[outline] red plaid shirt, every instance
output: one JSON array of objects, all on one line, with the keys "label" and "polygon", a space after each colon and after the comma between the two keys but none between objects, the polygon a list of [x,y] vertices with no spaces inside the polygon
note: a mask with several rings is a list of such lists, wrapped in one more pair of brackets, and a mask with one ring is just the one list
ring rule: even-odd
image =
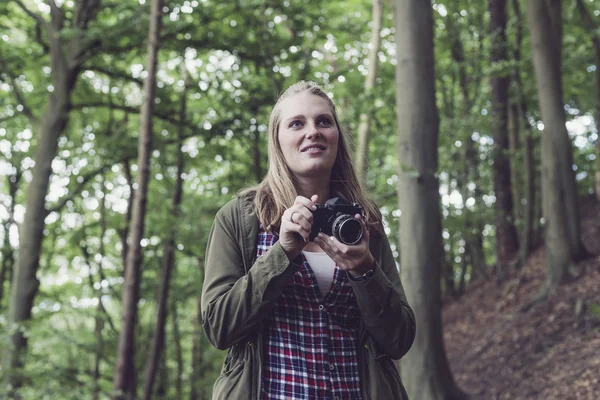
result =
[{"label": "red plaid shirt", "polygon": [[[348,399],[361,399],[356,343],[360,314],[352,288],[344,271],[336,267],[330,291],[322,298],[315,276],[304,256],[302,267],[295,273],[292,285],[286,289],[278,300],[268,319],[264,334],[264,358],[262,374],[262,396],[264,400],[279,399],[311,399],[325,400]],[[264,254],[277,240],[277,236],[261,231],[258,240],[257,256]]]}]

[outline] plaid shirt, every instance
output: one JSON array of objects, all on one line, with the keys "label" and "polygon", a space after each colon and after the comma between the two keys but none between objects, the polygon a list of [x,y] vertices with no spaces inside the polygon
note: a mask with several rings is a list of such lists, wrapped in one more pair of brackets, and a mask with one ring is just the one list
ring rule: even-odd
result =
[{"label": "plaid shirt", "polygon": [[[304,262],[301,268],[295,274],[289,290],[285,290],[269,316],[264,337],[264,358],[262,374],[262,398],[266,400],[277,399],[316,399],[320,400],[361,399],[358,362],[357,361],[356,340],[360,317],[360,313],[355,296],[346,275],[343,270],[336,268],[330,292],[322,299],[315,276],[304,256],[302,256]],[[257,257],[263,254],[278,240],[275,235],[260,231],[258,239]]]}]

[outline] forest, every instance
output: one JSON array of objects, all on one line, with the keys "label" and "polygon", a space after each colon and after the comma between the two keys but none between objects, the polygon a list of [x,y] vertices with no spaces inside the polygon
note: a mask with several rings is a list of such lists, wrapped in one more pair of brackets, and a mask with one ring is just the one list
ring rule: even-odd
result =
[{"label": "forest", "polygon": [[295,81],[310,80],[322,86],[337,105],[343,123],[354,135],[355,164],[362,184],[380,208],[409,302],[416,316],[417,340],[397,365],[410,399],[600,399],[600,143],[597,126],[600,119],[600,2],[593,0],[390,0],[234,0],[2,0],[0,10],[0,398],[36,400],[209,399],[226,353],[211,346],[203,332],[200,305],[206,243],[216,212],[243,189],[262,181],[268,167],[266,131],[270,112],[279,94]]}]

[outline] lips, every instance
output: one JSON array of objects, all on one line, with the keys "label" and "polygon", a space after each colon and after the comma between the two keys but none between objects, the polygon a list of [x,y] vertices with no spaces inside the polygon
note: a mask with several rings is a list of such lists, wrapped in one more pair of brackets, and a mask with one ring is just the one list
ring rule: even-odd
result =
[{"label": "lips", "polygon": [[319,151],[323,151],[327,148],[324,145],[320,144],[311,144],[301,148],[301,152],[312,151],[321,150]]}]

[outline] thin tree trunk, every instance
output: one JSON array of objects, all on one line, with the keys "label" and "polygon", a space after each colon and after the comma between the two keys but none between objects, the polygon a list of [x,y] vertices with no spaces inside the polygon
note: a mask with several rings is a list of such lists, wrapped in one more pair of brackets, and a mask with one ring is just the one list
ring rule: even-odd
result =
[{"label": "thin tree trunk", "polygon": [[[522,226],[520,240],[519,256],[516,261],[515,267],[519,268],[526,263],[534,240],[535,198],[535,187],[536,183],[535,174],[533,137],[531,128],[527,120],[527,110],[520,70],[523,23],[519,0],[512,0],[512,6],[514,14],[515,38],[515,46],[513,50],[513,57],[517,66],[513,72],[513,89],[517,95],[513,107],[515,130],[520,134],[515,147],[522,149],[522,162],[518,170],[523,170],[525,177],[524,182],[520,182],[522,190],[521,197],[514,197],[524,202],[519,201],[516,206],[521,210]],[[511,166],[511,172],[515,173],[516,167]],[[513,188],[517,182],[513,180]]]},{"label": "thin tree trunk", "polygon": [[[177,176],[172,205],[171,214],[172,223],[168,238],[165,244],[162,266],[162,274],[160,284],[156,322],[150,353],[146,368],[143,399],[148,400],[152,397],[153,382],[164,345],[164,339],[168,308],[170,282],[174,265],[176,245],[176,228],[180,213],[179,211],[183,194],[183,181],[184,157],[182,149],[183,145],[184,127],[186,116],[186,103],[187,89],[184,89],[180,99],[178,135],[177,166]],[[187,81],[185,70],[184,71],[184,81]]]},{"label": "thin tree trunk", "polygon": [[358,143],[356,153],[356,170],[363,185],[366,187],[366,180],[368,165],[368,154],[370,127],[373,110],[372,92],[374,87],[377,75],[378,58],[381,42],[380,38],[383,16],[383,0],[372,0],[372,18],[371,37],[368,61],[368,71],[365,83],[364,91],[366,103],[364,108],[365,112],[361,113],[358,131]]},{"label": "thin tree trunk", "polygon": [[[44,17],[28,10],[25,11],[46,29],[50,53],[52,83],[54,90],[49,96],[43,118],[36,128],[38,141],[35,153],[31,181],[27,189],[26,200],[26,210],[19,234],[19,251],[12,280],[8,322],[8,331],[13,332],[3,354],[6,385],[10,388],[10,396],[19,398],[18,390],[23,384],[22,368],[23,364],[23,357],[27,344],[27,337],[24,331],[24,326],[31,318],[31,313],[39,283],[36,275],[39,265],[43,239],[44,221],[47,214],[45,200],[52,171],[52,162],[56,155],[58,147],[58,140],[67,126],[72,102],[72,94],[84,60],[81,55],[84,50],[84,36],[89,21],[94,19],[99,5],[99,0],[93,1],[78,0],[76,4],[73,19],[75,34],[66,40],[61,33],[64,27],[64,11],[51,1],[51,23]],[[22,9],[26,6],[18,4]]]},{"label": "thin tree trunk", "polygon": [[[456,64],[458,71],[458,78],[463,101],[461,115],[467,122],[470,116],[476,96],[469,96],[469,79],[466,67],[466,61],[460,33],[455,24],[454,15],[450,14],[446,19],[446,23],[451,42],[451,53],[452,59]],[[485,258],[478,255],[483,255],[483,244],[482,235],[483,229],[474,212],[466,207],[464,209],[465,228],[463,232],[463,238],[466,242],[466,246],[474,256],[471,260],[473,269],[481,271],[484,276],[488,277]],[[462,175],[456,177],[458,188],[464,200],[469,198],[471,194],[468,186],[469,182],[476,182],[479,176],[478,171],[478,152],[475,147],[475,143],[469,133],[465,139]],[[483,204],[481,191],[476,184],[473,196],[477,204]],[[472,84],[479,88],[479,79]]]},{"label": "thin tree trunk", "polygon": [[93,375],[92,377],[93,381],[92,400],[99,400],[101,392],[100,384],[101,372],[100,368],[101,364],[104,346],[103,335],[102,333],[104,325],[103,315],[104,313],[102,302],[100,300],[96,309],[95,322],[95,328],[94,328],[96,339],[95,354]]},{"label": "thin tree trunk", "polygon": [[16,197],[18,188],[20,183],[21,175],[20,171],[17,168],[15,174],[11,174],[6,177],[9,191],[8,219],[3,223],[4,235],[4,240],[1,251],[2,255],[2,263],[0,267],[0,314],[3,308],[4,289],[5,281],[10,285],[12,274],[11,273],[14,267],[14,250],[10,242],[10,232],[11,228],[15,222],[14,215],[15,215]]},{"label": "thin tree trunk", "polygon": [[173,298],[170,302],[171,316],[173,336],[173,343],[175,347],[175,354],[177,365],[177,372],[175,382],[175,386],[177,395],[177,399],[183,399],[183,382],[182,382],[184,370],[183,356],[183,352],[181,342],[181,335],[179,326],[179,322],[177,310],[177,303]]},{"label": "thin tree trunk", "polygon": [[137,189],[132,214],[132,221],[123,288],[121,318],[121,329],[119,337],[117,358],[113,380],[113,400],[134,400],[136,396],[135,369],[135,327],[137,319],[137,306],[141,276],[141,265],[142,261],[141,242],[144,232],[145,215],[147,199],[148,184],[150,172],[150,159],[152,148],[152,120],[156,79],[157,59],[159,45],[162,11],[162,0],[153,0],[151,8],[146,67],[148,72],[147,77],[144,82],[144,93],[142,107],[140,116],[141,124],[138,146],[138,164]]},{"label": "thin tree trunk", "polygon": [[521,117],[519,106],[516,104],[509,104],[508,109],[508,124],[507,124],[509,151],[509,161],[511,177],[511,185],[512,197],[515,204],[514,211],[513,209],[514,220],[518,222],[522,221],[522,215],[520,211],[522,203],[521,199],[522,199],[521,189],[523,185],[518,176],[517,171],[521,171],[522,169],[520,161],[520,137],[521,133],[518,121]]},{"label": "thin tree trunk", "polygon": [[468,263],[466,257],[466,252],[465,252],[462,257],[461,264],[461,271],[460,275],[458,288],[457,293],[460,297],[461,296],[465,293],[466,283],[466,274],[468,266]]},{"label": "thin tree trunk", "polygon": [[[514,224],[512,187],[511,180],[511,171],[509,159],[507,155],[509,149],[508,122],[508,96],[509,80],[507,76],[493,76],[491,80],[493,102],[492,103],[493,116],[494,160],[494,189],[496,200],[495,204],[496,218],[496,244],[497,266],[501,275],[505,275],[509,263],[518,252],[518,240],[517,231]],[[506,6],[506,0],[489,0],[490,18],[491,52],[491,64],[507,62],[506,42],[506,25],[507,21]]]},{"label": "thin tree trunk", "polygon": [[[433,39],[433,19],[431,2],[419,0],[396,0],[394,8],[398,62],[396,68],[396,101],[399,139],[398,156],[400,160],[398,190],[399,206],[402,211],[400,234],[402,247],[401,272],[409,302],[415,312],[419,331],[411,350],[403,359],[401,371],[410,398],[427,400],[432,399],[458,399],[463,397],[452,376],[446,355],[442,334],[441,303],[441,282],[442,246],[439,184],[436,177],[439,121],[435,97],[435,85]],[[432,251],[422,251],[425,247]]]},{"label": "thin tree trunk", "polygon": [[537,298],[542,299],[550,294],[564,279],[573,263],[587,256],[580,237],[579,218],[577,207],[577,195],[575,178],[572,168],[573,163],[572,146],[565,124],[565,117],[562,99],[561,68],[560,49],[561,45],[560,26],[560,18],[561,4],[560,0],[527,0],[527,13],[531,38],[535,74],[541,113],[544,124],[544,131],[542,137],[542,202],[545,225],[546,282]]},{"label": "thin tree trunk", "polygon": [[[582,17],[583,23],[586,28],[589,32],[594,50],[595,62],[596,67],[595,74],[595,89],[596,109],[594,114],[597,131],[600,132],[600,40],[598,32],[598,25],[595,21],[585,5],[583,0],[576,0],[577,7]],[[595,192],[596,198],[600,203],[600,137],[596,142],[595,178]]]},{"label": "thin tree trunk", "polygon": [[[191,388],[190,393],[190,400],[203,400],[205,397],[201,384],[201,379],[203,376],[203,368],[204,368],[202,356],[203,345],[202,338],[204,334],[202,327],[201,304],[201,296],[198,296],[196,313],[194,319],[192,341],[192,356],[191,363],[190,384]],[[200,283],[202,283],[204,279],[204,264],[202,260],[198,260],[200,276]]]},{"label": "thin tree trunk", "polygon": [[168,370],[166,362],[167,356],[166,351],[161,353],[159,364],[160,365],[158,374],[159,376],[155,395],[157,399],[165,399],[168,394]]},{"label": "thin tree trunk", "polygon": [[121,232],[122,253],[121,253],[123,264],[123,276],[125,276],[125,270],[127,262],[127,256],[129,248],[128,240],[131,224],[133,206],[135,199],[135,193],[133,179],[131,173],[131,169],[129,159],[123,160],[123,171],[127,180],[130,191],[130,195],[128,201],[127,210],[125,218],[125,225]]}]

